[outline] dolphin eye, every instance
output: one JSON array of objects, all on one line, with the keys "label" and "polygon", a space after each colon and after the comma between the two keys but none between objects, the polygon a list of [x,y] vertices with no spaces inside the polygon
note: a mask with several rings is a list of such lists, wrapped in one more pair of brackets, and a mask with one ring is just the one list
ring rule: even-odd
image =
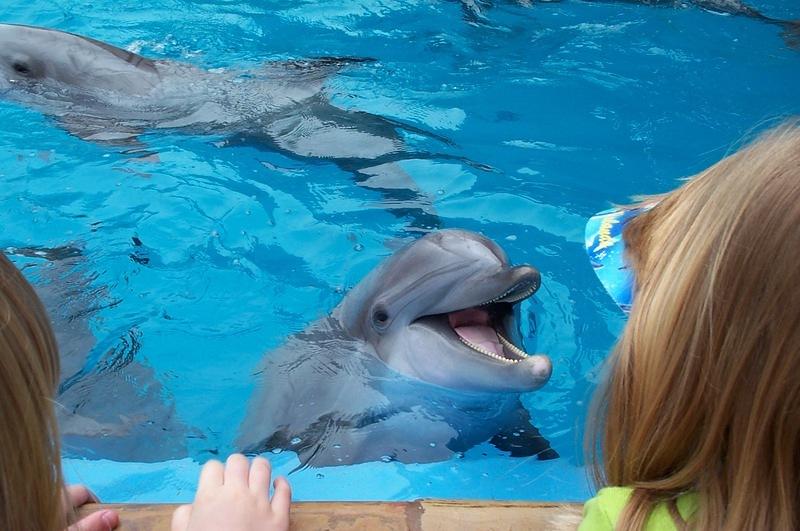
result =
[{"label": "dolphin eye", "polygon": [[389,317],[388,313],[385,308],[381,307],[377,307],[373,312],[372,317],[373,324],[376,328],[381,329],[385,328],[389,321]]},{"label": "dolphin eye", "polygon": [[20,74],[26,75],[30,73],[30,68],[26,64],[22,62],[17,61],[12,64],[12,69],[13,67],[14,71]]}]

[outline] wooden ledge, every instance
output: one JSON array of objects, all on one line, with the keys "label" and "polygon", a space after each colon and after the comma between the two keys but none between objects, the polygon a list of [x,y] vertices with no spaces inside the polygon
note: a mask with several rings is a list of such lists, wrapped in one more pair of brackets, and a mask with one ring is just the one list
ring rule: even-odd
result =
[{"label": "wooden ledge", "polygon": [[[291,531],[331,530],[392,531],[544,530],[564,530],[575,529],[580,520],[582,505],[571,503],[546,503],[423,500],[412,502],[297,502],[292,504]],[[122,531],[169,531],[172,513],[178,505],[164,504],[93,504],[84,506],[79,513],[83,516],[100,509],[112,508],[120,513]]]}]

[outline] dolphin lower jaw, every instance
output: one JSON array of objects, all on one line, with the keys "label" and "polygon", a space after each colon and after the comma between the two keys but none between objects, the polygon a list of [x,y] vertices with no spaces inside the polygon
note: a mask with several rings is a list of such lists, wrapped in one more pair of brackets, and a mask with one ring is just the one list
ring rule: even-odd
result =
[{"label": "dolphin lower jaw", "polygon": [[529,354],[516,346],[503,336],[496,328],[495,332],[505,352],[512,356],[516,356],[516,358],[512,357],[507,357],[496,354],[481,346],[473,343],[461,336],[457,334],[460,341],[465,345],[477,352],[506,364],[513,364],[518,363],[529,357]]}]

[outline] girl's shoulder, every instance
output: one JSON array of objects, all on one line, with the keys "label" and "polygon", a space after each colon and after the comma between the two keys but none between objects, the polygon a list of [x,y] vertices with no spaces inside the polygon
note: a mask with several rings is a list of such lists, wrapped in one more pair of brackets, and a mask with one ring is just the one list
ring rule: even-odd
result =
[{"label": "girl's shoulder", "polygon": [[[614,530],[621,515],[633,492],[633,487],[607,487],[598,491],[597,495],[589,500],[584,505],[583,519],[578,531],[595,531]],[[665,502],[656,505],[648,519],[646,531],[676,531],[676,527]],[[678,511],[684,519],[689,518],[697,509],[697,496],[693,493],[687,493],[677,498],[677,505]]]},{"label": "girl's shoulder", "polygon": [[607,487],[598,491],[596,495],[584,503],[583,519],[578,531],[591,531],[614,530],[619,517],[628,501],[632,493],[633,489],[629,487]]}]

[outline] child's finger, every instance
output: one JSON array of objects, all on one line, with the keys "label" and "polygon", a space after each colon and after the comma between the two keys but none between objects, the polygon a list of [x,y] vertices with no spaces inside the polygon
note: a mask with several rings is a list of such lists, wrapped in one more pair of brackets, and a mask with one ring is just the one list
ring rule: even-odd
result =
[{"label": "child's finger", "polygon": [[72,508],[79,507],[87,503],[96,503],[99,501],[96,496],[88,488],[83,485],[70,485],[65,488],[66,503],[68,504],[68,508]]},{"label": "child's finger", "polygon": [[174,512],[173,514],[171,526],[171,531],[187,531],[187,530],[191,514],[192,505],[180,505]]},{"label": "child's finger", "polygon": [[233,454],[228,457],[224,471],[224,485],[239,485],[245,487],[247,487],[249,476],[249,464],[248,459],[241,454]]},{"label": "child's finger", "polygon": [[274,483],[274,488],[275,488],[271,503],[271,507],[274,512],[278,514],[288,514],[291,502],[291,489],[289,483],[284,477],[278,477]]},{"label": "child's finger", "polygon": [[104,510],[93,513],[74,524],[68,527],[66,531],[110,531],[119,527],[119,515],[114,511],[108,510]]},{"label": "child's finger", "polygon": [[251,462],[249,477],[249,488],[251,493],[257,497],[264,500],[268,499],[268,495],[271,472],[271,466],[268,460],[262,457],[257,457]]},{"label": "child's finger", "polygon": [[201,471],[198,483],[198,492],[208,488],[217,487],[223,485],[224,469],[222,463],[216,460],[211,460],[206,462]]}]

